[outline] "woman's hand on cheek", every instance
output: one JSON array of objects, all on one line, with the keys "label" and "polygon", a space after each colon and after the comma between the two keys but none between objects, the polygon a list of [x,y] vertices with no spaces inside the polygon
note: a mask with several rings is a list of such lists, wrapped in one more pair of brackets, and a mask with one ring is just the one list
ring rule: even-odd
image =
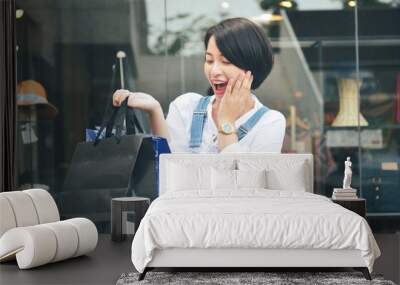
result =
[{"label": "woman's hand on cheek", "polygon": [[255,102],[251,95],[251,88],[254,77],[249,70],[246,74],[246,76],[243,83],[242,88],[244,91],[243,97],[242,95],[241,97],[242,101],[241,103],[244,107],[244,113],[245,113],[254,107]]},{"label": "woman's hand on cheek", "polygon": [[251,85],[253,78],[250,71],[245,72],[238,75],[235,79],[230,79],[227,86],[225,93],[221,101],[218,114],[218,119],[220,122],[225,121],[233,123],[242,115],[250,109],[253,101],[251,97]]}]

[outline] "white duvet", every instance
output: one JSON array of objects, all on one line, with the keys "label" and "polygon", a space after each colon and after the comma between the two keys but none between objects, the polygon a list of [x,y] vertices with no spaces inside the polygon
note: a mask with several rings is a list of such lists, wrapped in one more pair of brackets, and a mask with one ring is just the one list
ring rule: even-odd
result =
[{"label": "white duvet", "polygon": [[374,260],[381,254],[367,222],[360,216],[332,202],[326,197],[305,192],[249,189],[240,191],[221,193],[216,198],[215,193],[199,193],[195,191],[174,192],[165,194],[153,202],[142,221],[134,238],[132,246],[132,261],[136,269],[141,273],[152,258],[155,249],[176,248],[271,248],[278,249],[282,248],[321,249],[359,249],[367,267],[372,272]]}]

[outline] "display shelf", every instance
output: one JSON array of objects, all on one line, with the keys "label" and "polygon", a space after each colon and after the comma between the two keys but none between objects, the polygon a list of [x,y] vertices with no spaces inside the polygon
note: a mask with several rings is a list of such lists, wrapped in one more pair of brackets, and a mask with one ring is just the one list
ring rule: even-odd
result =
[{"label": "display shelf", "polygon": [[[364,126],[360,127],[360,130],[369,129],[399,129],[400,131],[400,124],[375,124],[374,125]],[[358,130],[358,126],[341,127],[325,126],[324,129],[327,130]]]},{"label": "display shelf", "polygon": [[388,217],[386,216],[400,217],[400,212],[387,212],[377,213],[371,212],[373,213],[367,213],[366,217]]}]

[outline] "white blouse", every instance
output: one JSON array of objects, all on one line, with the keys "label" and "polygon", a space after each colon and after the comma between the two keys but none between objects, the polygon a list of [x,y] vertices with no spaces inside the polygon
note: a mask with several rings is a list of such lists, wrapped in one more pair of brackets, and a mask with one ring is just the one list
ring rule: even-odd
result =
[{"label": "white blouse", "polygon": [[[213,94],[207,108],[207,118],[204,126],[202,143],[199,148],[189,149],[190,133],[193,113],[202,95],[195,93],[187,93],[177,97],[178,98],[171,102],[166,120],[170,136],[169,146],[172,152],[189,152],[212,153],[218,153],[218,142],[217,144],[218,129],[212,118],[212,104],[215,99]],[[265,113],[252,129],[248,132],[246,136],[239,141],[224,148],[221,152],[269,152],[280,153],[284,137],[286,124],[285,118],[280,112],[271,109]],[[237,128],[251,117],[257,110],[263,106],[256,97],[252,95],[255,100],[255,104],[254,108],[243,115],[235,122],[235,127]]]}]

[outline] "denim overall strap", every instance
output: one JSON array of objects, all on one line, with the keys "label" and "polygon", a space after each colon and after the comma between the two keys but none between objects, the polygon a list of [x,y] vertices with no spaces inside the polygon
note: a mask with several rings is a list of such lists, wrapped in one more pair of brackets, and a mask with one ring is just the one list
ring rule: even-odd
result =
[{"label": "denim overall strap", "polygon": [[268,111],[269,111],[269,108],[263,106],[257,110],[256,113],[251,116],[246,122],[239,126],[238,130],[237,131],[238,140],[240,141],[255,125],[264,114]]},{"label": "denim overall strap", "polygon": [[200,100],[194,111],[192,119],[192,123],[190,133],[190,138],[189,147],[192,148],[200,147],[202,140],[203,130],[206,118],[207,118],[207,107],[210,100],[211,96],[205,96],[200,99]]}]

